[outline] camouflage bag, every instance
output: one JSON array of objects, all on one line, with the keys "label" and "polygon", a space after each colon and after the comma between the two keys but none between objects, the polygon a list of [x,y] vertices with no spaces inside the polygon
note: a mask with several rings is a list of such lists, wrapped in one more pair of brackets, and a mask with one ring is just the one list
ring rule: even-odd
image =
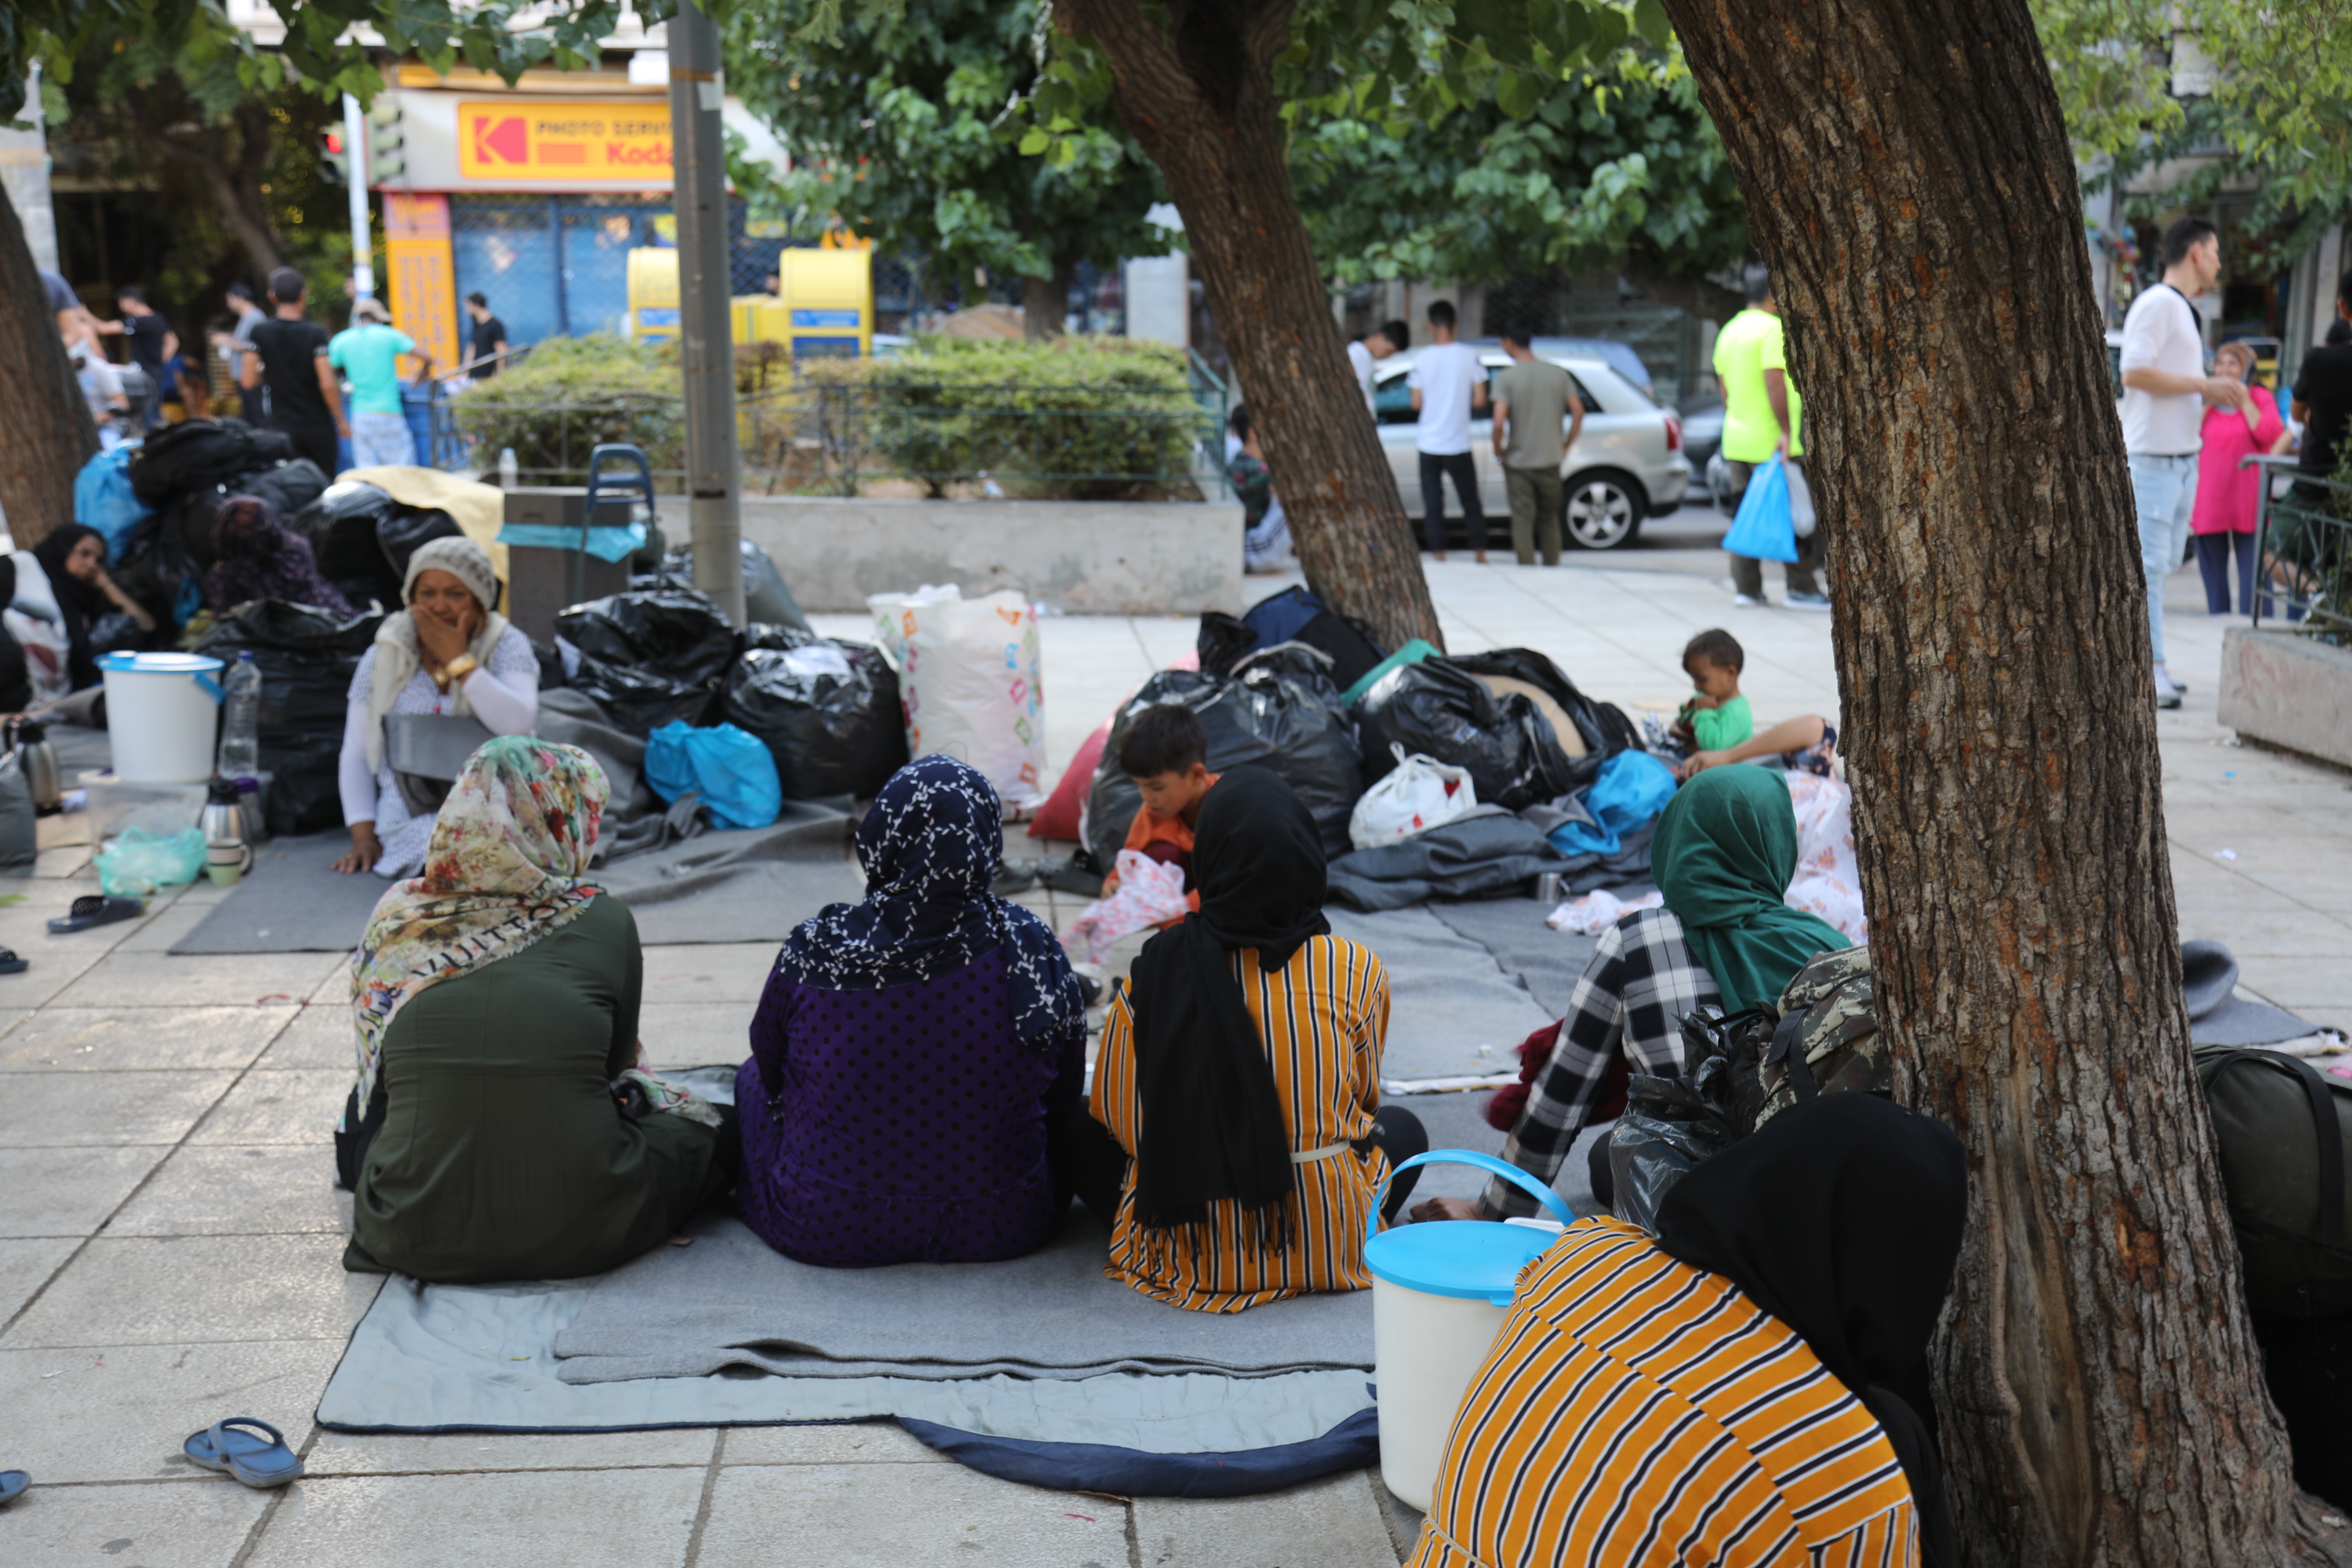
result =
[{"label": "camouflage bag", "polygon": [[1780,1018],[1762,1051],[1757,1078],[1763,1098],[1753,1124],[1758,1127],[1790,1106],[1820,1093],[1858,1091],[1892,1097],[1891,1067],[1874,1017],[1874,997],[1868,947],[1857,946],[1817,955],[1793,976],[1780,999]]}]

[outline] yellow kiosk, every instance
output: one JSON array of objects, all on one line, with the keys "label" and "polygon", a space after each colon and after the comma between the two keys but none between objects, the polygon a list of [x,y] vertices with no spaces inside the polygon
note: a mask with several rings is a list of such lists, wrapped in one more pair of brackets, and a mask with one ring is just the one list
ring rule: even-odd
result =
[{"label": "yellow kiosk", "polygon": [[[872,353],[873,299],[871,249],[799,248],[783,250],[779,258],[780,294],[737,296],[731,300],[733,342],[775,342],[789,344],[793,357],[860,357]],[[677,252],[668,247],[639,247],[629,252],[627,273],[630,324],[634,337],[656,342],[676,339],[680,322]]]}]

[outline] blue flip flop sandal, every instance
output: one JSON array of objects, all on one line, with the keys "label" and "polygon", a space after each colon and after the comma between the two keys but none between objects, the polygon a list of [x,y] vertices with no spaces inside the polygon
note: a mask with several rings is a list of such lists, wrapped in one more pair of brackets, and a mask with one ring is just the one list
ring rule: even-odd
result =
[{"label": "blue flip flop sandal", "polygon": [[[281,1431],[256,1418],[239,1416],[218,1421],[207,1430],[189,1436],[183,1447],[187,1458],[203,1468],[226,1472],[247,1487],[264,1489],[281,1486],[304,1475],[303,1462],[286,1446]],[[267,1434],[267,1441],[252,1435],[257,1432]]]},{"label": "blue flip flop sandal", "polygon": [[143,910],[143,900],[126,897],[87,895],[73,900],[68,916],[48,920],[47,928],[53,933],[67,934],[139,916]]},{"label": "blue flip flop sandal", "polygon": [[0,1470],[0,1508],[5,1508],[18,1499],[29,1488],[30,1479],[26,1472],[20,1470]]},{"label": "blue flip flop sandal", "polygon": [[29,963],[18,955],[11,949],[0,946],[0,975],[22,973],[29,969]]}]

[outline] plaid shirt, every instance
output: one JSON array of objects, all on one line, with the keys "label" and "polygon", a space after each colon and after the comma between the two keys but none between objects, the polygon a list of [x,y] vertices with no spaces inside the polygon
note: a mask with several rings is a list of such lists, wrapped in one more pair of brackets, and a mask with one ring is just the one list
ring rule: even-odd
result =
[{"label": "plaid shirt", "polygon": [[[1683,1071],[1679,1021],[1701,1005],[1720,1005],[1718,988],[1685,939],[1680,919],[1668,910],[1654,909],[1630,915],[1601,934],[1593,956],[1572,994],[1559,1038],[1501,1156],[1549,1186],[1582,1129],[1613,1054],[1622,1049],[1633,1071],[1650,1076],[1678,1077]],[[1481,1200],[1487,1213],[1497,1217],[1534,1215],[1537,1200],[1503,1178],[1495,1177]]]}]

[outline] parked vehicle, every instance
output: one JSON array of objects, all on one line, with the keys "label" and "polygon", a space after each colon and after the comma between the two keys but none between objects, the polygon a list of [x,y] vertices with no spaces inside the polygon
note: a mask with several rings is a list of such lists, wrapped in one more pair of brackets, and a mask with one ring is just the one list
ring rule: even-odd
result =
[{"label": "parked vehicle", "polygon": [[[1587,412],[1582,433],[1564,459],[1564,534],[1570,544],[1590,549],[1617,549],[1635,538],[1645,517],[1671,512],[1681,504],[1693,473],[1684,452],[1682,421],[1600,357],[1548,353],[1553,340],[1538,340],[1538,355],[1570,371]],[[1416,417],[1406,382],[1415,351],[1407,350],[1378,364],[1373,396],[1381,440],[1409,514],[1418,519],[1423,510],[1415,435]],[[1491,447],[1491,421],[1484,416],[1473,419],[1470,436],[1482,509],[1507,532],[1508,506],[1504,477]],[[1500,349],[1478,348],[1489,375],[1511,363]],[[1444,492],[1448,517],[1461,515],[1450,485]]]}]

